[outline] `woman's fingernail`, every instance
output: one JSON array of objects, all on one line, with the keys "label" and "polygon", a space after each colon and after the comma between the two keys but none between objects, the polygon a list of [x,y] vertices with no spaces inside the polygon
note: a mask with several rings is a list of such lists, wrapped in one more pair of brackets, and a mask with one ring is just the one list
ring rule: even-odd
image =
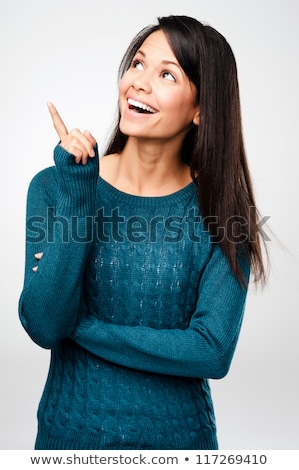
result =
[{"label": "woman's fingernail", "polygon": [[91,157],[95,157],[95,153],[94,149],[91,149],[90,153],[89,151],[89,156]]}]

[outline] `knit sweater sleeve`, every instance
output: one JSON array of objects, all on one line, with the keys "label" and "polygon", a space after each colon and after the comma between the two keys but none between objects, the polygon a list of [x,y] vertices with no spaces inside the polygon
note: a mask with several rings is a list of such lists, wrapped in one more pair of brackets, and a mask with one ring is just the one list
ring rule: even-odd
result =
[{"label": "knit sweater sleeve", "polygon": [[[89,216],[94,215],[95,205],[96,184],[98,177],[98,156],[96,147],[96,157],[88,160],[86,165],[74,163],[74,157],[58,145],[54,151],[55,166],[42,171],[33,178],[29,187],[27,199],[26,228],[26,250],[24,286],[19,301],[19,314],[21,322],[29,335],[37,344],[45,348],[52,348],[60,341],[71,333],[76,325],[83,302],[82,278],[85,263],[92,240],[88,233],[90,226],[87,222]],[[40,252],[44,252],[41,260],[37,262],[34,255]],[[35,265],[39,265],[37,271],[32,271]],[[80,236],[84,231],[84,240]]]},{"label": "knit sweater sleeve", "polygon": [[[71,336],[73,340],[94,354],[104,359],[127,367],[150,372],[178,376],[205,378],[222,378],[227,374],[234,353],[242,322],[247,290],[242,288],[233,274],[221,249],[218,245],[214,245],[212,255],[206,267],[199,284],[197,305],[187,328],[183,330],[179,329],[158,329],[142,326],[117,325],[103,322],[91,315],[83,319]],[[244,271],[249,279],[249,267],[244,265]]]}]

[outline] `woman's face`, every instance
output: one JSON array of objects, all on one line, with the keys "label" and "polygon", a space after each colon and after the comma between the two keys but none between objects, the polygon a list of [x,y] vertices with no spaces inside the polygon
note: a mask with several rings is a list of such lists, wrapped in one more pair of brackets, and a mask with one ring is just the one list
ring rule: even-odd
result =
[{"label": "woman's face", "polygon": [[196,103],[196,87],[188,78],[179,64],[163,32],[159,30],[151,34],[143,43],[133,59],[131,66],[122,77],[119,88],[120,124],[120,129],[125,135],[142,139],[162,141],[177,141],[180,145],[192,125],[192,121],[198,125],[199,107]]}]

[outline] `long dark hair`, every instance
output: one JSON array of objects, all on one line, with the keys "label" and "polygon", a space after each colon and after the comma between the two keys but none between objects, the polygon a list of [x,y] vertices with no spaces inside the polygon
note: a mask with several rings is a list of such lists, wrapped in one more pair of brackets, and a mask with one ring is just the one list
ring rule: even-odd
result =
[{"label": "long dark hair", "polygon": [[[120,79],[130,66],[134,56],[144,41],[152,33],[160,29],[164,32],[179,63],[186,74],[197,88],[197,100],[200,110],[200,122],[198,126],[194,125],[185,138],[181,152],[181,159],[190,166],[191,176],[197,186],[200,212],[211,235],[212,240],[220,244],[227,258],[233,272],[242,285],[246,285],[241,259],[245,259],[250,266],[255,281],[265,281],[266,275],[262,253],[262,239],[258,224],[259,215],[256,206],[244,146],[242,130],[238,79],[235,59],[232,50],[225,38],[211,26],[205,25],[193,18],[181,16],[158,17],[158,24],[146,27],[135,36],[121,62],[119,70]],[[105,154],[122,152],[128,138],[119,129],[120,114]]]}]

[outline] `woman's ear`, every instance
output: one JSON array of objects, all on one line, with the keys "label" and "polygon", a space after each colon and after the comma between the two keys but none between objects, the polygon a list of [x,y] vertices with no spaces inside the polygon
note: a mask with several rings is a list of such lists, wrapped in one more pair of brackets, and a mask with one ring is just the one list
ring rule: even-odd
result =
[{"label": "woman's ear", "polygon": [[193,119],[193,121],[194,125],[198,126],[200,121],[200,112],[198,109],[198,111],[195,115]]}]

